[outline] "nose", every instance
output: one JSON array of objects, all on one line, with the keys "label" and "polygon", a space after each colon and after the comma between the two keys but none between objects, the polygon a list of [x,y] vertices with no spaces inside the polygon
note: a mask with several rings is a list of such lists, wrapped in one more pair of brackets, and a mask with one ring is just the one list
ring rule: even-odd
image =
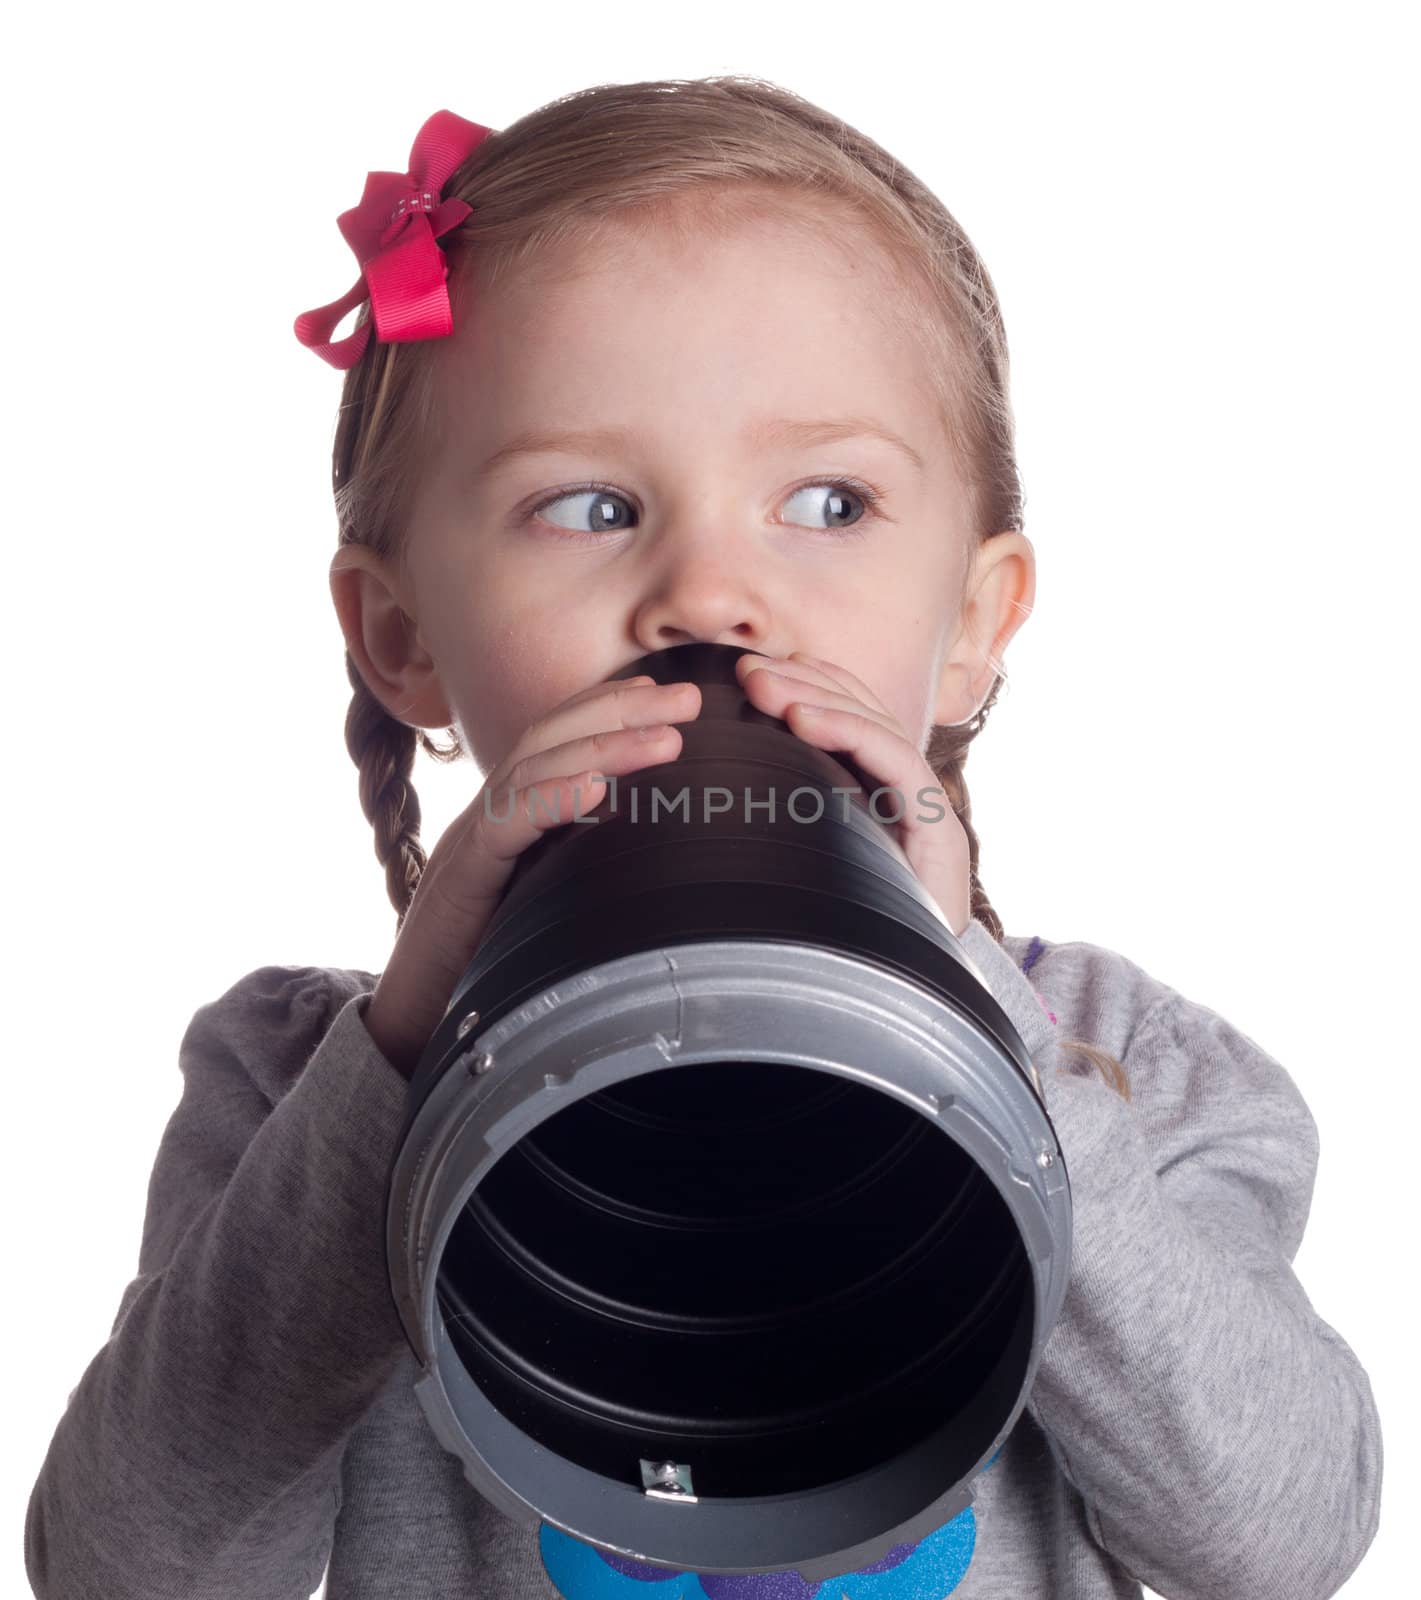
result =
[{"label": "nose", "polygon": [[744,555],[735,560],[703,545],[694,550],[682,550],[660,570],[639,602],[633,622],[634,635],[645,653],[689,642],[729,643],[765,653],[774,622],[770,607]]}]

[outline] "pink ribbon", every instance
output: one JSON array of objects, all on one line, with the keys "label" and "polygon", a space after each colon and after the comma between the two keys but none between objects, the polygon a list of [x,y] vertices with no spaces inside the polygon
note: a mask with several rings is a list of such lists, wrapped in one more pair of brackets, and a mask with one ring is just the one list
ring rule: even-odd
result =
[{"label": "pink ribbon", "polygon": [[[407,342],[450,335],[454,327],[447,288],[448,262],[436,240],[467,217],[473,208],[456,197],[442,199],[439,192],[452,174],[493,130],[441,109],[425,121],[413,143],[408,173],[369,172],[359,205],[338,215],[338,226],[362,266],[361,276],[347,293],[329,305],[299,314],[293,326],[297,339],[337,369],[346,370],[360,359],[368,344],[372,321],[379,342]],[[372,318],[338,342],[330,338],[342,318],[369,297]]]}]

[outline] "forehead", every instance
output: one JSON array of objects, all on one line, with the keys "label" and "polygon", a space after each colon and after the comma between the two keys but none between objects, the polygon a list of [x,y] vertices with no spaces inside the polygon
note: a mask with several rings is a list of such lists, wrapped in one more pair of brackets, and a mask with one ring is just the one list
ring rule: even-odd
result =
[{"label": "forehead", "polygon": [[697,228],[688,208],[621,221],[604,219],[553,244],[522,266],[486,273],[469,268],[452,292],[456,333],[440,345],[436,383],[444,407],[466,428],[490,435],[543,422],[549,406],[570,424],[591,412],[654,413],[669,406],[741,416],[748,410],[809,415],[814,404],[882,415],[899,431],[910,429],[930,402],[925,346],[905,308],[906,278],[882,243],[841,206],[812,210],[797,202],[780,210],[718,218]]}]

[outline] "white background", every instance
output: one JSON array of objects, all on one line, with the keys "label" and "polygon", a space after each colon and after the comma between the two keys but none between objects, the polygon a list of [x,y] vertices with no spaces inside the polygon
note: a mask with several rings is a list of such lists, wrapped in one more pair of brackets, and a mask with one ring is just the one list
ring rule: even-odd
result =
[{"label": "white background", "polygon": [[[25,1592],[20,1538],[28,1494],[67,1396],[102,1345],[136,1260],[151,1157],[180,1090],[176,1048],[191,1013],[259,964],[383,967],[395,927],[341,734],[349,694],[326,574],[335,536],[328,470],[340,375],[296,343],[292,318],[343,293],[358,269],[333,220],[358,200],[367,169],[403,169],[418,125],[439,107],[499,128],[555,96],[597,82],[744,72],[782,83],[863,128],[938,191],[982,252],[1004,303],[1038,587],[1035,613],[1007,653],[1011,681],[967,767],[986,886],[1009,932],[1108,945],[1236,1023],[1288,1068],[1319,1124],[1322,1154],[1308,1231],[1294,1265],[1318,1314],[1347,1340],[1370,1374],[1385,1430],[1382,1530],[1344,1594],[1395,1600],[1414,1571],[1406,1522],[1421,1493],[1413,1300],[1417,1110],[1414,800],[1416,581],[1415,55],[1401,4],[661,6],[358,5],[261,9],[117,7],[29,15],[7,41],[5,624],[9,1102],[5,1201],[12,1224],[3,1590]],[[416,774],[430,848],[482,780],[419,757]]]}]

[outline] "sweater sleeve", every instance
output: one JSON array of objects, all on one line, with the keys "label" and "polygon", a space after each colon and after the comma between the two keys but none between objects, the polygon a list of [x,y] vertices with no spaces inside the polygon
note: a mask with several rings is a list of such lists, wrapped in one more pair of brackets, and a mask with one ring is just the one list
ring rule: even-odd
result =
[{"label": "sweater sleeve", "polygon": [[306,1600],[319,1587],[332,1542],[344,1443],[407,1347],[389,1287],[384,1251],[384,1193],[407,1086],[364,1029],[368,993],[353,992],[350,974],[312,968],[266,966],[195,1012],[179,1047],[182,1093],[162,1136],[150,1180],[137,1274],[124,1291],[110,1336],[70,1394],[31,1494],[25,1525],[26,1572],[38,1600]]},{"label": "sweater sleeve", "polygon": [[[962,941],[1038,1063],[1047,1109],[1065,1158],[1073,1200],[1073,1249],[1067,1296],[1042,1355],[1027,1407],[1047,1434],[1063,1474],[1082,1497],[1092,1538],[1131,1575],[1170,1600],[1327,1600],[1357,1568],[1377,1530],[1383,1458],[1379,1419],[1367,1374],[1350,1347],[1315,1311],[1291,1267],[1309,1212],[1318,1157],[1317,1126],[1282,1065],[1213,1011],[1148,978],[1156,995],[1119,1029],[1132,1098],[1128,1102],[1097,1075],[1077,1075],[1033,986],[981,923],[972,922]],[[1089,976],[1095,1018],[1111,1017],[1110,973],[1102,968]],[[1136,1000],[1141,970],[1115,956]]]}]

